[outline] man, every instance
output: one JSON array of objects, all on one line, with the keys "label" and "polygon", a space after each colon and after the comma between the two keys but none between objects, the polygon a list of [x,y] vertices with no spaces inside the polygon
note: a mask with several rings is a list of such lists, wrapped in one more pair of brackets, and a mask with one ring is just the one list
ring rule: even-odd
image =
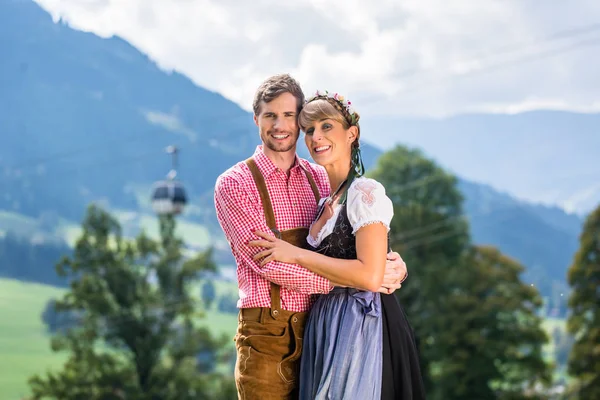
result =
[{"label": "man", "polygon": [[[263,266],[253,259],[258,249],[247,246],[248,241],[255,239],[254,231],[272,231],[276,236],[299,246],[303,245],[316,213],[320,196],[328,196],[330,190],[327,174],[323,168],[296,156],[296,146],[299,135],[297,118],[304,101],[304,95],[298,83],[288,74],[270,77],[258,88],[253,102],[254,120],[259,129],[262,145],[257,147],[253,157],[230,168],[218,178],[215,188],[215,204],[220,225],[224,231],[237,263],[237,271],[240,299],[237,304],[240,309],[238,330],[235,338],[237,351],[235,375],[239,398],[243,400],[293,399],[296,395],[297,368],[301,354],[304,325],[311,302],[311,294],[327,293],[336,285],[349,286],[347,282],[332,282],[298,265],[271,261]],[[406,267],[398,255],[393,253],[387,267],[385,282],[380,291],[390,293],[400,286],[400,280],[406,276]]]}]

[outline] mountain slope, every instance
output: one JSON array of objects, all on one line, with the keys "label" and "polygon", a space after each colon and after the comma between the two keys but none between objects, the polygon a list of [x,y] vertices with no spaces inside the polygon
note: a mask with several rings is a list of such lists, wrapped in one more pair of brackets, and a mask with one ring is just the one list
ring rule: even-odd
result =
[{"label": "mountain slope", "polygon": [[532,283],[548,298],[553,307],[557,307],[564,311],[566,297],[559,294],[568,292],[566,281],[566,272],[578,247],[578,239],[583,223],[579,216],[566,213],[557,207],[549,207],[527,203],[498,192],[488,186],[460,180],[460,188],[465,196],[465,209],[468,216],[474,241],[480,244],[490,244],[500,248],[503,252],[522,263],[526,268],[524,279]]},{"label": "mountain slope", "polygon": [[92,34],[74,30],[60,22],[55,24],[49,15],[32,1],[0,2],[0,88],[0,124],[2,131],[0,158],[3,167],[0,183],[6,186],[5,195],[0,198],[0,207],[36,217],[45,210],[55,210],[61,215],[74,219],[80,218],[87,202],[100,198],[117,207],[136,208],[138,201],[135,191],[141,186],[146,188],[168,171],[171,162],[162,151],[169,143],[181,147],[180,176],[186,180],[191,197],[198,201],[202,195],[210,191],[218,174],[232,164],[252,154],[259,140],[251,115],[220,95],[196,86],[186,77],[175,72],[164,72],[149,58],[118,37],[103,39]]},{"label": "mountain slope", "polygon": [[[162,70],[146,56],[119,38],[102,39],[92,34],[76,31],[61,23],[54,23],[49,15],[32,1],[0,1],[0,157],[0,210],[26,215],[48,227],[50,221],[79,221],[89,201],[99,201],[124,215],[135,214],[134,220],[150,219],[148,201],[150,184],[164,176],[170,166],[164,147],[173,143],[181,148],[179,175],[185,183],[192,203],[185,215],[185,220],[205,224],[212,232],[211,245],[221,240],[222,236],[215,222],[212,192],[216,177],[230,165],[251,155],[259,140],[251,115],[220,95],[196,86],[182,74]],[[528,204],[481,185],[464,181],[460,185],[466,196],[466,211],[471,220],[475,242],[495,245],[527,266],[527,277],[550,296],[556,286],[563,288],[569,263],[574,251],[581,221],[559,209]],[[363,123],[363,151],[366,166],[372,165],[382,151],[366,143],[377,138],[377,130]],[[486,121],[487,116],[473,116],[478,131],[497,132],[494,118]],[[441,130],[442,124],[423,121],[423,125],[398,124],[406,133],[429,124]],[[228,248],[220,243],[220,261],[227,261]],[[536,126],[525,125],[520,133],[535,132]],[[455,152],[456,156],[472,152],[472,147]],[[436,144],[425,148],[426,153],[435,153]],[[300,143],[299,152],[306,157],[304,146]],[[460,126],[469,127],[468,119]]]},{"label": "mountain slope", "polygon": [[[135,206],[135,200],[122,192],[127,182],[113,166],[122,166],[130,170],[129,179],[140,182],[151,182],[165,173],[168,160],[158,152],[168,144],[174,143],[187,148],[192,147],[196,157],[211,157],[215,151],[210,140],[218,137],[224,147],[237,129],[239,136],[247,140],[250,132],[246,123],[247,113],[221,96],[197,87],[182,75],[162,71],[144,55],[119,38],[102,39],[94,35],[73,30],[62,24],[57,24],[33,2],[1,2],[0,19],[1,52],[3,56],[0,71],[3,89],[0,93],[0,118],[7,144],[0,147],[0,156],[3,164],[9,166],[3,178],[10,186],[11,197],[2,199],[4,208],[14,208],[31,216],[43,208],[60,209],[62,214],[69,214],[75,209],[81,212],[81,207],[72,207],[96,196],[105,196],[122,206]],[[193,176],[198,181],[211,180],[215,176],[203,170],[195,170]],[[226,115],[229,122],[225,130],[216,128],[219,115]],[[30,191],[32,187],[44,190],[48,194],[41,199]]]},{"label": "mountain slope", "polygon": [[570,211],[584,213],[594,208],[600,201],[600,165],[597,161],[600,147],[600,114],[586,114],[556,111],[533,111],[512,115],[478,114],[455,116],[439,119],[380,117],[374,118],[364,117],[363,125],[379,143],[388,147],[397,142],[425,149],[426,154],[438,160],[442,165],[468,180],[486,183],[521,198],[538,203],[556,204]]}]

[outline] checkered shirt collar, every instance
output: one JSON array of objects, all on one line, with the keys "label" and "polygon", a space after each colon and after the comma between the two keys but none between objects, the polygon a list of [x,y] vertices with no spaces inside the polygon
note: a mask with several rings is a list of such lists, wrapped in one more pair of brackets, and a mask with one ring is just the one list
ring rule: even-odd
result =
[{"label": "checkered shirt collar", "polygon": [[[253,156],[256,163],[263,175],[267,178],[277,170],[277,168],[273,162],[265,155],[263,149],[263,145],[258,145]],[[305,166],[301,163],[300,159],[296,153],[294,163],[291,169],[292,171],[299,167],[304,170]]]}]

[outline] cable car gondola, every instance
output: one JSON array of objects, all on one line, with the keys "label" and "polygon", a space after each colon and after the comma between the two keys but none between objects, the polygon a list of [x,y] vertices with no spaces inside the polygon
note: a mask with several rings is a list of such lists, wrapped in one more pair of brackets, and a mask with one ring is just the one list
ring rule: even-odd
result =
[{"label": "cable car gondola", "polygon": [[166,152],[173,155],[173,169],[167,174],[167,179],[156,182],[153,186],[152,203],[152,207],[155,213],[159,215],[176,215],[181,213],[187,203],[187,199],[186,192],[182,183],[175,179],[177,174],[176,170],[177,156],[178,149],[174,146],[167,146]]}]

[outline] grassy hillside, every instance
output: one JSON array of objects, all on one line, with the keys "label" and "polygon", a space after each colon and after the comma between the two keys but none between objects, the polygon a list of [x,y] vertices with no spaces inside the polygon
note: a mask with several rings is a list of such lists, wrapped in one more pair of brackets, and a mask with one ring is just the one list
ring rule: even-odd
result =
[{"label": "grassy hillside", "polygon": [[[43,238],[52,239],[73,245],[82,232],[78,222],[58,218],[54,221],[50,222],[48,217],[33,218],[14,212],[0,210],[0,236],[10,231],[19,236],[31,238]],[[158,220],[154,214],[118,209],[110,209],[111,213],[120,221],[125,231],[126,236],[133,236],[143,229],[153,238],[158,238]],[[178,222],[178,234],[182,236],[191,247],[206,248],[211,242],[210,234],[207,228],[200,224],[181,219]]]},{"label": "grassy hillside", "polygon": [[[66,355],[53,353],[50,349],[50,339],[41,320],[41,314],[48,299],[62,296],[64,290],[50,286],[38,284],[26,283],[8,279],[0,279],[0,400],[14,400],[19,399],[28,394],[27,379],[34,374],[43,372],[49,369],[59,368],[66,359]],[[199,323],[204,326],[209,326],[215,335],[225,335],[233,337],[237,324],[237,317],[233,314],[220,313],[214,307],[205,313],[205,318],[200,319]],[[236,290],[235,283],[225,282],[218,282],[215,286],[218,295],[231,292]],[[199,295],[199,289],[194,292]]]},{"label": "grassy hillside", "polygon": [[51,286],[28,283],[23,283],[14,280],[0,279],[0,355],[0,400],[13,400],[18,399],[27,394],[27,380],[31,375],[44,371],[49,368],[58,368],[66,357],[51,352],[49,338],[46,333],[40,315],[48,299],[62,295],[62,290]]}]

